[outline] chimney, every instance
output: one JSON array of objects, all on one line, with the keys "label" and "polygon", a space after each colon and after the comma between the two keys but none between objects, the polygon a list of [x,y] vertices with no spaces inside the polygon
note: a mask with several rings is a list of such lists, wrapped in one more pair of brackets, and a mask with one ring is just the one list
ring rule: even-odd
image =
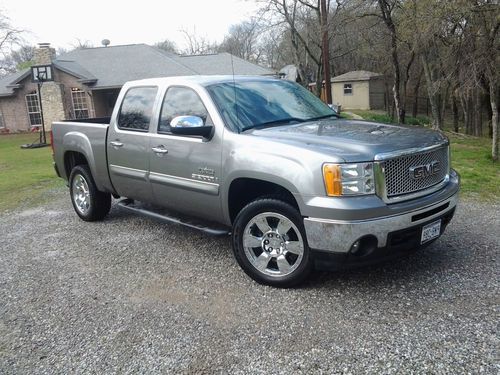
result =
[{"label": "chimney", "polygon": [[34,60],[35,65],[47,65],[51,64],[53,59],[55,59],[56,52],[55,49],[50,47],[50,43],[39,43],[37,48],[35,49]]}]

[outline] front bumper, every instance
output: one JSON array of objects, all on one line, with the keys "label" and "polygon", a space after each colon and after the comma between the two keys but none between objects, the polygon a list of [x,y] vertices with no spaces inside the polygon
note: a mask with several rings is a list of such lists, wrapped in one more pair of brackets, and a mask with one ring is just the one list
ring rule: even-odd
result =
[{"label": "front bumper", "polygon": [[[415,228],[419,234],[423,225],[443,217],[447,220],[442,227],[441,233],[453,215],[458,199],[458,190],[448,198],[419,209],[396,215],[364,220],[353,220],[349,221],[314,218],[309,217],[304,219],[304,224],[309,247],[314,250],[320,250],[334,253],[347,254],[351,249],[353,244],[360,239],[368,236],[376,238],[375,248],[385,248],[389,245],[388,242],[394,235],[407,229]],[[419,246],[418,242],[415,247]]]}]

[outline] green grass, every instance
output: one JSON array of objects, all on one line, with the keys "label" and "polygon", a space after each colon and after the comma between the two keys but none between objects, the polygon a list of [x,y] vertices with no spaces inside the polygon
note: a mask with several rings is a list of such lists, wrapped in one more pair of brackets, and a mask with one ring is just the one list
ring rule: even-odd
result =
[{"label": "green grass", "polygon": [[478,198],[482,200],[496,200],[500,199],[500,163],[494,163],[491,158],[491,140],[487,138],[481,138],[477,137],[456,135],[452,133],[447,133],[451,143],[452,167],[460,173],[462,180],[462,194],[465,196]]},{"label": "green grass", "polygon": [[13,208],[22,203],[29,204],[36,204],[44,200],[48,190],[64,184],[63,180],[57,177],[53,168],[52,163],[51,148],[47,147],[35,149],[21,149],[20,145],[37,141],[38,135],[34,133],[30,134],[0,135],[0,211],[2,211]]}]

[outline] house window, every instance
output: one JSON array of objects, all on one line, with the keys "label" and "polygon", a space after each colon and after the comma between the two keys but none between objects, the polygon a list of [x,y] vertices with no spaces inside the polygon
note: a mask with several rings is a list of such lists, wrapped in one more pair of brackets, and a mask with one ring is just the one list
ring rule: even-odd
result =
[{"label": "house window", "polygon": [[0,129],[5,128],[5,126],[2,112],[0,112]]},{"label": "house window", "polygon": [[30,126],[41,126],[42,124],[40,105],[37,91],[34,91],[26,95],[26,101],[28,116],[29,116]]},{"label": "house window", "polygon": [[74,114],[73,114],[75,119],[89,118],[89,111],[87,98],[85,92],[80,89],[76,88],[72,88],[71,91]]},{"label": "house window", "polygon": [[344,95],[352,95],[353,93],[352,85],[351,83],[347,83],[345,84],[344,85]]}]

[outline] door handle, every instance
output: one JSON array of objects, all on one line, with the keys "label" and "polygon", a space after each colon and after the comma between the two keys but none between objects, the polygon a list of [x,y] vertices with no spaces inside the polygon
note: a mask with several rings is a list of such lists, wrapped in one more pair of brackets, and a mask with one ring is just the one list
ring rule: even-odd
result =
[{"label": "door handle", "polygon": [[110,144],[112,147],[118,148],[123,146],[124,144],[118,141],[111,141]]},{"label": "door handle", "polygon": [[168,150],[163,147],[165,146],[161,145],[157,147],[153,147],[152,150],[154,153],[162,155],[163,154],[167,154],[168,152]]}]

